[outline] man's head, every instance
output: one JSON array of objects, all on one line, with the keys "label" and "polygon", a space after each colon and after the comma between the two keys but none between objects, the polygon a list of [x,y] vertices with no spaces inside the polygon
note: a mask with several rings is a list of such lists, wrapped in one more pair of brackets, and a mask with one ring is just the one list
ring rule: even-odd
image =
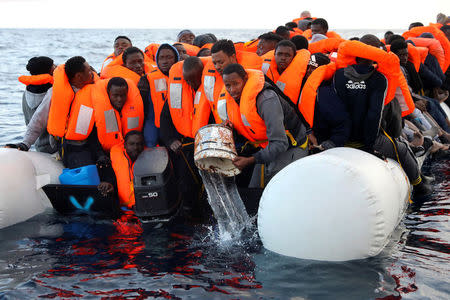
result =
[{"label": "man's head", "polygon": [[245,70],[242,65],[238,64],[230,64],[224,69],[223,74],[223,79],[225,87],[227,91],[234,100],[239,104],[241,95],[248,78],[248,76]]},{"label": "man's head", "polygon": [[211,33],[205,33],[207,34],[203,34],[196,36],[192,44],[200,48],[204,46],[206,44],[210,44],[217,42],[217,39],[215,35]]},{"label": "man's head", "polygon": [[311,29],[312,35],[317,34],[321,34],[326,35],[326,34],[328,30],[328,24],[326,20],[322,18],[317,18],[311,22]]},{"label": "man's head", "polygon": [[189,57],[185,48],[183,44],[179,43],[172,44],[177,50],[179,54],[180,59],[181,61],[184,60]]},{"label": "man's head", "polygon": [[236,51],[234,45],[234,44],[231,40],[227,40],[223,39],[218,41],[212,46],[211,50],[212,62],[214,66],[218,73],[222,76],[224,68],[230,64],[237,63],[236,55]]},{"label": "man's head", "polygon": [[308,65],[304,78],[308,78],[314,70],[318,68],[320,66],[325,65],[330,63],[330,58],[326,55],[322,53],[313,53],[315,54],[311,54],[310,59],[308,63]]},{"label": "man's head", "polygon": [[27,64],[26,68],[30,73],[31,75],[48,74],[52,75],[54,70],[56,67],[52,59],[48,57],[44,56],[40,56],[38,57],[34,57],[30,59],[29,60]]},{"label": "man's head", "polygon": [[180,31],[180,32],[177,36],[177,42],[180,42],[189,44],[193,44],[193,43],[195,36],[191,30],[186,30],[188,29]]},{"label": "man's head", "polygon": [[443,25],[440,29],[446,36],[449,41],[450,41],[450,25]]},{"label": "man's head", "polygon": [[294,22],[287,22],[285,25],[285,27],[289,29],[290,30],[294,30],[292,29],[297,28],[297,24]]},{"label": "man's head", "polygon": [[296,35],[291,38],[291,43],[292,41],[295,45],[297,50],[306,49],[308,49],[309,44],[307,38],[302,35]]},{"label": "man's head", "polygon": [[[370,34],[366,34],[360,38],[360,42],[361,42],[367,45],[375,47],[380,49],[380,48],[382,44],[380,40],[374,35]],[[357,64],[372,65],[373,63],[373,61],[371,60],[358,57],[355,58]]]},{"label": "man's head", "polygon": [[203,48],[197,53],[197,57],[202,57],[211,56],[211,49],[207,48]]},{"label": "man's head", "polygon": [[290,39],[290,31],[287,27],[283,26],[278,26],[275,32],[275,33],[283,38],[283,39],[288,40]]},{"label": "man's head", "polygon": [[306,11],[302,11],[300,15],[301,18],[311,18],[311,14],[310,12],[305,10]]},{"label": "man's head", "polygon": [[288,40],[283,40],[278,43],[275,49],[275,53],[274,55],[275,61],[277,65],[278,72],[281,73],[289,66],[293,59],[296,53],[296,48],[295,44]]},{"label": "man's head", "polygon": [[385,40],[386,44],[390,45],[393,41],[398,40],[398,39],[401,40],[405,41],[405,38],[403,36],[395,34],[392,35]]},{"label": "man's head", "polygon": [[184,61],[183,66],[183,77],[186,82],[196,91],[200,87],[201,83],[203,68],[204,67],[202,62],[200,58],[193,56],[194,57],[189,57]]},{"label": "man's head", "polygon": [[259,56],[261,56],[272,50],[274,50],[277,43],[284,39],[280,36],[271,32],[270,32],[262,34],[258,38],[259,40],[256,53]]},{"label": "man's head", "polygon": [[144,55],[143,53],[139,48],[135,47],[128,47],[123,53],[122,59],[123,61],[123,66],[124,66],[134,72],[141,76],[145,74]]},{"label": "man's head", "polygon": [[127,133],[124,138],[124,147],[129,158],[134,162],[142,152],[144,149],[144,142],[145,142],[143,133],[139,131],[134,130]]},{"label": "man's head", "polygon": [[94,82],[94,75],[89,65],[83,57],[79,56],[75,56],[67,60],[65,64],[65,72],[68,78],[70,84],[80,89],[84,87],[85,85],[90,84]]},{"label": "man's head", "polygon": [[387,43],[387,42],[392,35],[393,35],[395,34],[391,31],[387,31],[386,33],[385,31],[384,38],[385,42]]},{"label": "man's head", "polygon": [[298,21],[297,27],[302,30],[304,31],[311,28],[312,19],[310,18],[306,19],[305,19]]},{"label": "man's head", "polygon": [[445,14],[441,13],[439,13],[436,18],[437,23],[439,23],[445,25],[447,20],[447,16]]},{"label": "man's head", "polygon": [[132,46],[132,42],[131,41],[128,37],[124,36],[117,36],[114,42],[113,48],[114,46],[114,55],[118,56],[119,55],[126,49]]},{"label": "man's head", "polygon": [[110,102],[114,109],[115,109],[120,112],[122,109],[124,105],[127,100],[128,86],[126,80],[121,77],[114,77],[109,80],[109,81],[107,85],[107,92]]},{"label": "man's head", "polygon": [[405,66],[406,66],[408,59],[408,50],[407,43],[403,40],[397,39],[391,43],[391,47],[390,48],[391,52],[392,52],[397,55],[400,61],[400,65]]},{"label": "man's head", "polygon": [[160,70],[164,75],[168,76],[170,68],[172,67],[172,65],[176,63],[179,59],[178,51],[172,46],[168,44],[161,44],[157,51],[156,56],[156,61],[157,65]]},{"label": "man's head", "polygon": [[408,30],[410,30],[415,27],[420,27],[424,26],[423,23],[419,22],[414,22],[410,24]]}]

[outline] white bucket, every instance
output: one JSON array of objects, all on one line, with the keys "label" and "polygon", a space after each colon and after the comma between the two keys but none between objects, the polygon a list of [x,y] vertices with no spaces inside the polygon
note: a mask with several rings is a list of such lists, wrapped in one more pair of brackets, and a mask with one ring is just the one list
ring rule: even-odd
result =
[{"label": "white bucket", "polygon": [[221,174],[228,177],[234,176],[240,173],[240,170],[233,165],[232,161],[237,155],[233,138],[233,133],[230,128],[219,124],[211,124],[203,127],[198,131],[195,137],[195,145],[194,160],[196,165],[199,169],[214,173]]}]

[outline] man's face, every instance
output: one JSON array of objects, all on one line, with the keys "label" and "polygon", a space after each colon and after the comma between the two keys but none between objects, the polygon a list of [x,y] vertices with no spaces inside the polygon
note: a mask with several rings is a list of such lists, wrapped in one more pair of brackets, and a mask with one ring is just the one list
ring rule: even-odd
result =
[{"label": "man's face", "polygon": [[405,67],[408,61],[408,49],[406,48],[404,49],[400,49],[395,52],[394,52],[398,57],[400,61],[400,65]]},{"label": "man's face", "polygon": [[183,70],[183,77],[187,84],[190,85],[196,92],[200,86],[201,85],[202,73],[203,70],[201,66],[197,67],[199,68],[195,68],[187,72],[184,72]]},{"label": "man's face", "polygon": [[112,85],[110,88],[108,95],[112,106],[113,106],[113,108],[119,111],[121,111],[127,99],[127,94],[128,90],[127,86],[118,86]]},{"label": "man's face", "polygon": [[94,75],[91,69],[89,64],[86,62],[84,62],[84,71],[77,73],[77,76],[79,76],[79,79],[82,84],[85,85],[89,84],[94,83]]},{"label": "man's face", "polygon": [[117,56],[121,54],[124,50],[132,46],[131,42],[126,39],[122,38],[120,38],[116,40],[114,44],[114,54]]},{"label": "man's face", "polygon": [[326,34],[326,32],[321,25],[317,24],[313,24],[312,23],[311,28],[312,35],[317,34],[327,35]]},{"label": "man's face", "polygon": [[135,161],[139,155],[144,149],[144,140],[142,136],[140,135],[131,135],[133,136],[129,136],[127,140],[124,144],[125,149],[128,155],[132,161]]},{"label": "man's face", "polygon": [[188,57],[189,57],[185,48],[182,44],[177,44],[173,46],[177,49],[177,50],[180,56],[180,60],[184,60]]},{"label": "man's face", "polygon": [[285,70],[289,65],[292,61],[295,55],[295,54],[292,48],[287,46],[279,46],[276,51],[275,54],[275,61],[279,70],[281,72]]},{"label": "man's face", "polygon": [[268,40],[263,40],[263,39],[258,42],[256,54],[259,56],[261,56],[272,50],[274,50],[276,45],[276,42]]},{"label": "man's face", "polygon": [[238,62],[236,60],[235,53],[231,56],[229,56],[221,50],[222,51],[220,51],[216,53],[212,53],[212,62],[214,66],[214,67],[221,76],[223,72],[224,68],[230,64]]},{"label": "man's face", "polygon": [[195,38],[194,34],[188,33],[186,34],[184,34],[180,37],[179,42],[185,43],[188,44],[193,44],[193,42]]},{"label": "man's face", "polygon": [[145,68],[144,67],[144,58],[142,54],[142,53],[137,52],[129,55],[127,55],[127,58],[124,66],[129,69],[142,76],[144,73]]},{"label": "man's face", "polygon": [[240,98],[244,87],[247,80],[247,76],[246,78],[241,78],[238,74],[234,72],[234,73],[224,75],[223,78],[224,84],[227,91],[234,100],[238,103],[240,102]]},{"label": "man's face", "polygon": [[174,51],[173,51],[169,49],[161,49],[158,53],[158,66],[162,73],[167,74],[172,66],[176,61],[176,57]]}]

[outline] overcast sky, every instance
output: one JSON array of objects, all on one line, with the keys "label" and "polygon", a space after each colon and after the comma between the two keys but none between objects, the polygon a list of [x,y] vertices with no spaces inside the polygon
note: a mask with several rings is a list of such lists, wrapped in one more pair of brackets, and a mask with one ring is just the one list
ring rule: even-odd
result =
[{"label": "overcast sky", "polygon": [[450,15],[450,0],[375,0],[371,1],[361,0],[348,1],[316,0],[305,1],[297,0],[261,0],[257,1],[249,0],[197,0],[184,1],[176,0],[107,0],[0,0],[0,28],[145,28],[149,29],[158,28],[189,28],[193,29],[238,28],[244,29],[257,28],[274,28],[299,16],[300,12],[308,9],[314,17],[323,17],[327,20],[331,29],[405,29],[411,22],[419,21],[425,24],[436,21],[436,15],[440,12]]}]

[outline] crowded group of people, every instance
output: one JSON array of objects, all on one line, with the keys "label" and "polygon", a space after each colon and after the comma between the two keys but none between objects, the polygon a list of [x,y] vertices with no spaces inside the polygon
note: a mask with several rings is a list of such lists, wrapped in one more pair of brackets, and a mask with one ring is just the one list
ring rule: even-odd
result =
[{"label": "crowded group of people", "polygon": [[31,75],[18,78],[26,87],[22,104],[27,129],[22,143],[6,145],[26,151],[33,145],[39,151],[58,154],[66,168],[74,168],[97,163],[101,181],[98,189],[105,194],[117,192],[122,206],[134,207],[133,165],[143,148],[162,146],[168,149],[178,181],[178,187],[186,195],[198,195],[201,185],[193,159],[195,134],[205,125],[215,123],[232,128],[238,155],[232,163],[243,172],[236,179],[240,186],[263,187],[276,173],[293,161],[334,147],[355,147],[384,159],[391,158],[399,162],[411,182],[416,197],[431,193],[430,178],[421,174],[417,157],[430,154],[436,158],[448,155],[450,139],[449,103],[450,19],[442,13],[438,15],[437,22],[429,25],[414,23],[401,35],[388,31],[382,40],[370,34],[345,40],[329,29],[326,19],[313,17],[306,11],[298,18],[247,42],[218,39],[212,34],[195,35],[190,29],[181,31],[173,44],[149,44],[142,52],[127,36],[118,36],[113,43],[114,52],[106,58],[98,74],[81,55],[70,58],[64,64],[56,66],[50,57],[32,57],[26,66]]}]

